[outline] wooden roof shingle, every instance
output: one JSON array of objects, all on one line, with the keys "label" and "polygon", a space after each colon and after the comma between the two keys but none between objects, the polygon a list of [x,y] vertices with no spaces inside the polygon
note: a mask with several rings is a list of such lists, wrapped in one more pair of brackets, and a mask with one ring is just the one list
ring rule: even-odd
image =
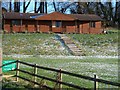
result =
[{"label": "wooden roof shingle", "polygon": [[43,14],[33,13],[23,13],[11,12],[5,12],[4,14],[4,18],[7,19],[33,19],[35,18],[31,16],[38,16]]},{"label": "wooden roof shingle", "polygon": [[68,14],[68,15],[73,17],[78,20],[83,21],[101,21],[102,20],[98,15],[92,14]]},{"label": "wooden roof shingle", "polygon": [[45,14],[31,13],[24,13],[10,12],[5,12],[4,14],[4,18],[7,19],[26,19],[29,20],[29,19],[33,20],[31,19],[35,20],[33,19],[38,20],[54,20],[69,21],[77,20],[82,21],[101,21],[102,19],[98,16],[94,14],[65,14],[58,12],[54,12],[49,14]]},{"label": "wooden roof shingle", "polygon": [[58,12],[52,12],[54,13],[47,14],[41,17],[34,18],[37,20],[57,20],[68,21],[72,21],[76,19],[73,17],[71,17],[66,14],[65,14]]}]

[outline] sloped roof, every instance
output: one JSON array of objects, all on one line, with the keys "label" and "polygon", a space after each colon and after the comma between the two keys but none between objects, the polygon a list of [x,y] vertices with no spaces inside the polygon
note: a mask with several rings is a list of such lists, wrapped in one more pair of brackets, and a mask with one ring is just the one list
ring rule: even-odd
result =
[{"label": "sloped roof", "polygon": [[87,21],[101,21],[102,20],[98,15],[92,14],[65,14],[58,12],[52,12],[54,13],[47,14],[41,17],[35,18],[37,20],[74,20]]},{"label": "sloped roof", "polygon": [[71,17],[66,14],[65,14],[58,12],[52,12],[54,13],[47,14],[41,17],[35,18],[37,20],[60,20],[64,21],[65,20],[70,21],[68,20],[72,21],[70,20],[75,20],[75,18],[73,17]]},{"label": "sloped roof", "polygon": [[49,14],[45,14],[31,13],[24,13],[10,12],[5,12],[4,14],[4,18],[7,19],[28,19],[43,20],[54,20],[69,21],[77,20],[84,21],[101,21],[102,19],[98,16],[94,14],[65,14],[58,12],[54,12]]},{"label": "sloped roof", "polygon": [[92,14],[69,14],[69,16],[71,16],[78,20],[83,21],[101,21],[102,20],[98,15]]},{"label": "sloped roof", "polygon": [[39,16],[43,15],[44,14],[32,13],[24,13],[10,12],[5,12],[4,14],[4,18],[7,19],[34,19]]}]

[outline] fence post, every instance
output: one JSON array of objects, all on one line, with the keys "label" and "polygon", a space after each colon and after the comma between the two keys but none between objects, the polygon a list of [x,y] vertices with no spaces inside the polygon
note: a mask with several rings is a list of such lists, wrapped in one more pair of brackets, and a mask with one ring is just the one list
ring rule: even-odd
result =
[{"label": "fence post", "polygon": [[95,80],[99,77],[95,74],[94,75],[94,90],[98,90],[98,82]]},{"label": "fence post", "polygon": [[61,68],[58,73],[57,71],[56,79],[57,81],[54,88],[55,90],[57,85],[58,90],[62,90],[62,85],[63,84],[57,83],[62,81],[62,77]]},{"label": "fence post", "polygon": [[17,63],[16,72],[16,81],[18,81],[19,72],[18,68],[19,70],[19,61],[17,59],[16,65]]},{"label": "fence post", "polygon": [[[58,71],[58,81],[61,82],[62,81],[62,77],[61,68],[59,73]],[[62,84],[59,83],[58,86],[59,86],[59,90],[62,90]]]},{"label": "fence post", "polygon": [[[34,74],[37,74],[37,66],[36,68],[37,64],[35,64],[34,69]],[[37,77],[35,75],[34,77],[34,82],[38,81],[37,80]]]}]

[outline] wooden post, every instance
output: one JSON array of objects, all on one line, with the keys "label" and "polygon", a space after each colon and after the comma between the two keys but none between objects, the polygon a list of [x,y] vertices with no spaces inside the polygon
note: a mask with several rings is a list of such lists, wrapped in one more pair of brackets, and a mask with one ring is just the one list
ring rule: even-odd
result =
[{"label": "wooden post", "polygon": [[38,24],[38,20],[35,22],[37,23],[36,27],[36,31],[39,32],[40,32]]},{"label": "wooden post", "polygon": [[[60,68],[59,77],[59,81],[62,82],[62,75],[61,70]],[[62,90],[62,84],[59,84],[59,90]]]},{"label": "wooden post", "polygon": [[62,84],[61,84],[57,82],[62,82],[62,77],[61,68],[59,72],[57,72],[56,79],[57,81],[54,88],[56,90],[56,86],[58,89],[58,90],[62,90]]},{"label": "wooden post", "polygon": [[98,82],[95,80],[99,77],[95,74],[94,75],[94,90],[98,90]]},{"label": "wooden post", "polygon": [[16,73],[16,81],[18,81],[19,72],[18,68],[19,70],[19,62],[17,60],[16,64],[17,64],[16,70],[17,68]]},{"label": "wooden post", "polygon": [[77,21],[75,21],[75,34],[78,33],[77,26]]},{"label": "wooden post", "polygon": [[[37,74],[37,66],[36,68],[37,64],[35,64],[34,69],[34,74]],[[34,77],[34,82],[38,81],[37,80],[37,77],[35,75]]]}]

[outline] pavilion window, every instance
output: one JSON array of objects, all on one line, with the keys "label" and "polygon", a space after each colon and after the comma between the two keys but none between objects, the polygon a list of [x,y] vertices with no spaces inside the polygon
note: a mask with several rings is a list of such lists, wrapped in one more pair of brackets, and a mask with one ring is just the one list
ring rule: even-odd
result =
[{"label": "pavilion window", "polygon": [[62,24],[60,21],[56,21],[56,27],[61,27],[61,23]]},{"label": "pavilion window", "polygon": [[53,27],[61,27],[62,26],[62,22],[60,21],[53,21],[52,26]]},{"label": "pavilion window", "polygon": [[12,25],[21,25],[21,21],[19,20],[12,20]]},{"label": "pavilion window", "polygon": [[89,23],[90,27],[91,27],[95,28],[96,27],[95,22],[91,22]]}]

